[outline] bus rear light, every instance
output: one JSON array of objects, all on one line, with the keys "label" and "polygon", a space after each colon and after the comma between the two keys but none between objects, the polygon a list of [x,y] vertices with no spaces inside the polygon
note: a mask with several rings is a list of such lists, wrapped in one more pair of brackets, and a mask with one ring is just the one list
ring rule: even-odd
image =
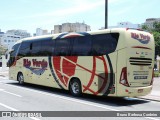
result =
[{"label": "bus rear light", "polygon": [[124,85],[125,86],[129,87],[128,81],[127,78],[127,67],[124,67],[121,72],[120,80],[120,84]]}]

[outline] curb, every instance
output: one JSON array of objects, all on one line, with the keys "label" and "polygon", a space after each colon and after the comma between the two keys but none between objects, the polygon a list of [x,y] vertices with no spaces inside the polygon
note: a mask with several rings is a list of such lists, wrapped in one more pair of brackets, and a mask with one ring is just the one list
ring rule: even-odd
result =
[{"label": "curb", "polygon": [[147,100],[158,102],[160,102],[160,99],[149,98],[148,96],[148,98],[142,97],[135,97],[137,98]]},{"label": "curb", "polygon": [[136,98],[147,100],[158,102],[160,102],[160,100],[148,98],[138,97]]}]

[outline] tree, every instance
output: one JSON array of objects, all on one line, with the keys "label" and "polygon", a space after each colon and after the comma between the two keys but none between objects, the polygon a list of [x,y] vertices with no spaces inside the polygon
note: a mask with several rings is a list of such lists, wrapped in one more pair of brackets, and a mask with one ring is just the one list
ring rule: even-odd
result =
[{"label": "tree", "polygon": [[5,46],[0,45],[0,57],[6,53],[7,49]]},{"label": "tree", "polygon": [[160,32],[154,31],[152,32],[154,37],[155,43],[155,51],[156,53],[154,54],[159,55],[160,55]]},{"label": "tree", "polygon": [[143,25],[141,26],[142,30],[150,31],[149,27],[147,25]]},{"label": "tree", "polygon": [[154,22],[153,25],[154,28],[153,31],[158,32],[160,33],[160,22]]},{"label": "tree", "polygon": [[155,42],[155,53],[156,57],[158,54],[160,57],[160,22],[154,22],[153,24],[153,28],[150,28],[146,25],[142,25],[142,29],[150,32],[153,34]]}]

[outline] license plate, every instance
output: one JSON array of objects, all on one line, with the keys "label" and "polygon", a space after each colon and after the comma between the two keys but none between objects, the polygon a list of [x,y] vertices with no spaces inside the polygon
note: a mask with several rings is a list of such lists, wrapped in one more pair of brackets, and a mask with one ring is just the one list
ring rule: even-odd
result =
[{"label": "license plate", "polygon": [[142,93],[143,91],[143,89],[138,89],[138,93]]}]

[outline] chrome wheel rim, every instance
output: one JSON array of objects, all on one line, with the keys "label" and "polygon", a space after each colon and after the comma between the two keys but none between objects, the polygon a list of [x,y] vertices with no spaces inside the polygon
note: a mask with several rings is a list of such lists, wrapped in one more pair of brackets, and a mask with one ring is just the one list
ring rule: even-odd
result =
[{"label": "chrome wheel rim", "polygon": [[74,94],[78,94],[79,92],[79,84],[76,82],[75,81],[72,85],[72,90]]},{"label": "chrome wheel rim", "polygon": [[22,73],[21,75],[19,75],[18,79],[20,84],[21,84],[25,81],[24,80]]}]

